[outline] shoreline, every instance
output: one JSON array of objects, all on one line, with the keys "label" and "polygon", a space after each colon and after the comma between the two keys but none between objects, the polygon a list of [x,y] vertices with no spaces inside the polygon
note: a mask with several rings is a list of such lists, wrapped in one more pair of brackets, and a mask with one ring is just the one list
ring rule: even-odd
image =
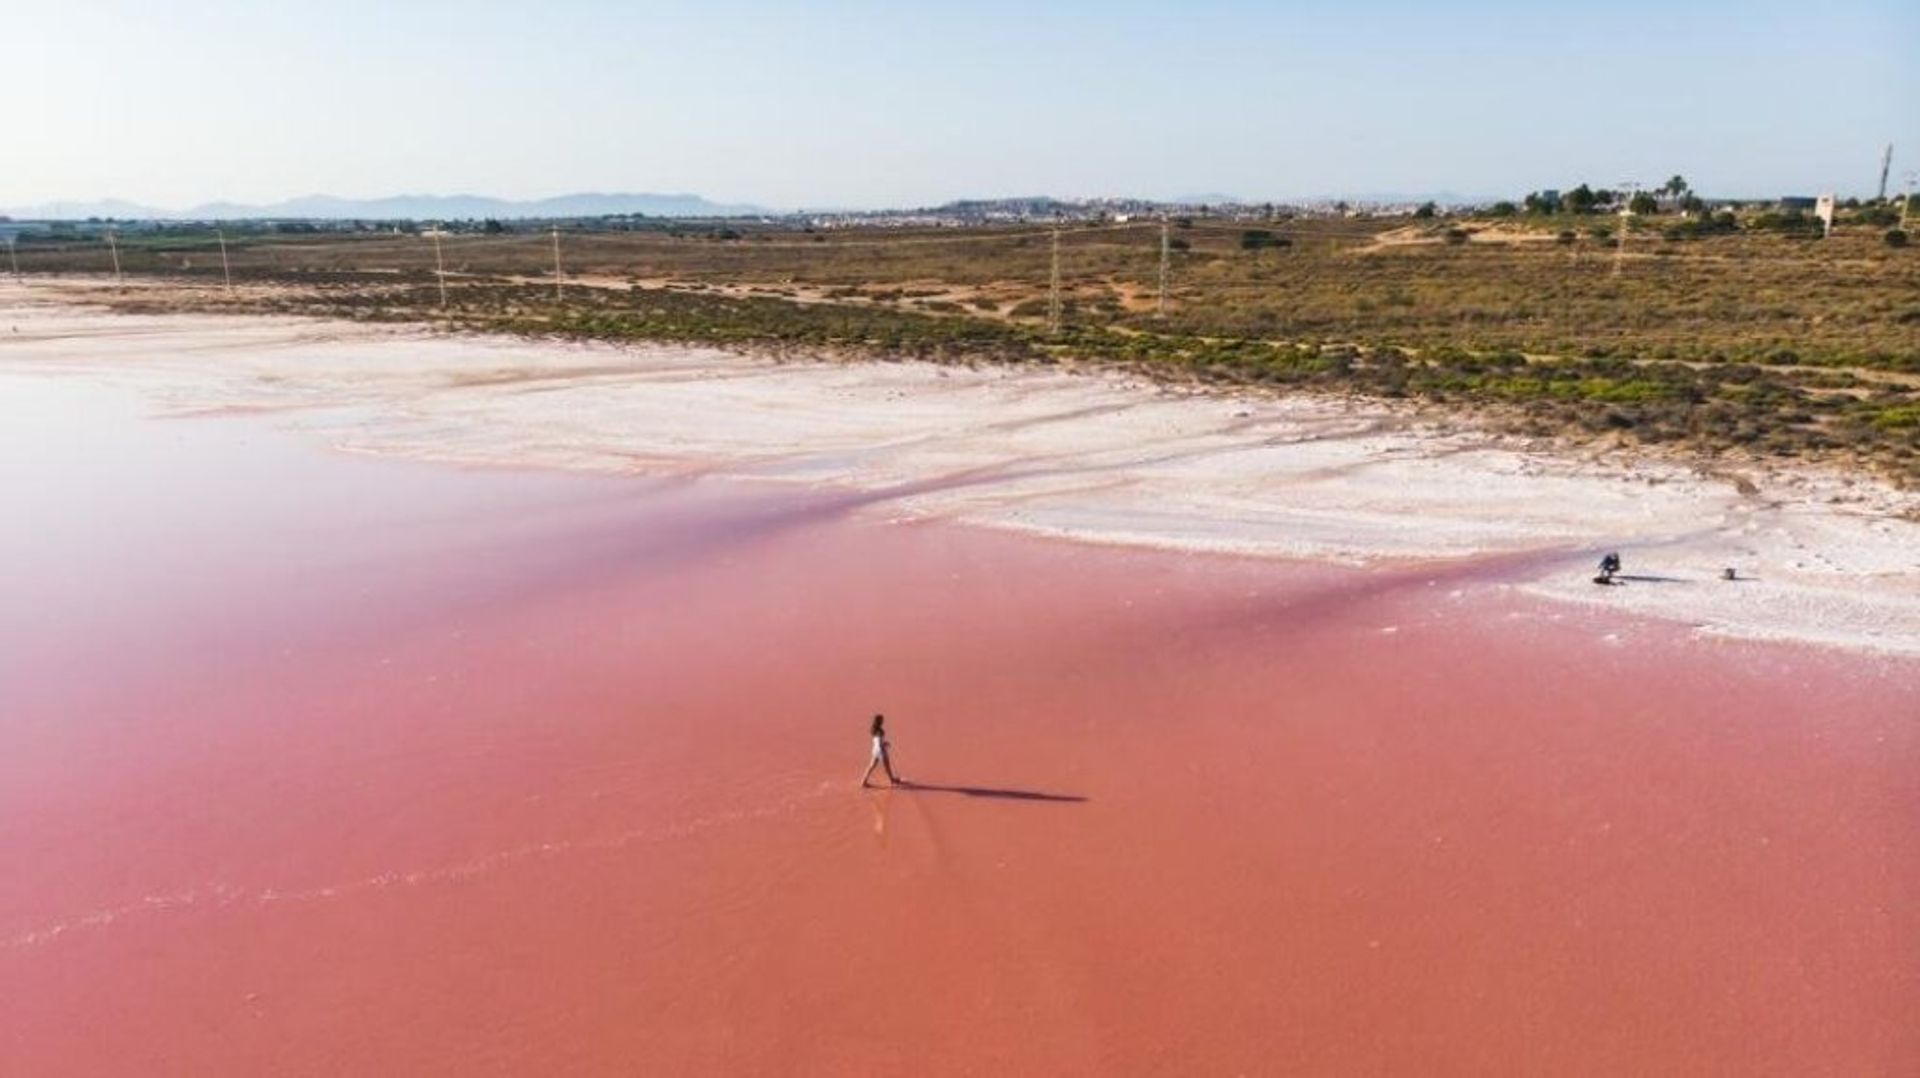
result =
[{"label": "shoreline", "polygon": [[[75,302],[71,288],[0,285],[0,309],[12,329],[0,347],[0,370],[80,370],[133,384],[170,413],[278,410],[295,426],[343,450],[477,465],[673,475],[717,474],[843,490],[858,509],[899,519],[943,519],[1077,541],[1374,566],[1528,553],[1527,568],[1492,583],[1538,597],[1674,622],[1705,635],[1800,642],[1860,651],[1920,656],[1920,496],[1865,477],[1773,469],[1758,482],[1644,454],[1614,461],[1602,450],[1537,449],[1390,405],[1171,386],[1116,372],[760,356],[698,346],[542,341],[288,316],[111,313]],[[1589,564],[1611,548],[1624,553],[1628,587],[1594,588]]]},{"label": "shoreline", "polygon": [[[1058,506],[1062,477],[944,464],[931,478],[861,491],[813,473],[922,468],[948,417],[1024,453],[1107,444],[1139,406],[1086,416],[1023,379],[908,393],[924,442],[694,468],[659,480],[554,417],[624,432],[785,439],[816,428],[822,369],[772,372],[733,358],[646,356],[645,394],[682,407],[631,414],[634,379],[596,353],[335,333],[314,325],[118,323],[45,363],[0,363],[0,464],[19,509],[0,530],[17,600],[0,607],[0,665],[10,722],[0,723],[0,861],[0,979],[20,1003],[0,1025],[23,1068],[44,1072],[241,1071],[280,1058],[339,1072],[465,1073],[568,1054],[587,1070],[644,1057],[673,1072],[843,1071],[852,1058],[892,1071],[1107,1074],[1159,1058],[1228,1074],[1301,1058],[1329,1071],[1895,1070],[1912,1058],[1914,921],[1912,660],[1833,649],[1700,640],[1674,624],[1522,594],[1512,582],[1556,563],[1529,553],[1375,560],[1366,567],[1071,543],[962,522],[1016,489]],[[872,712],[886,712],[913,787],[857,789]],[[870,433],[870,369],[846,368],[841,437]],[[1194,446],[1172,423],[1115,462]],[[516,450],[510,467],[449,467],[444,453]],[[273,414],[156,409],[224,400],[274,403]],[[475,355],[547,374],[503,383]],[[1423,450],[1448,477],[1479,457]],[[935,375],[896,369],[889,392]]]}]

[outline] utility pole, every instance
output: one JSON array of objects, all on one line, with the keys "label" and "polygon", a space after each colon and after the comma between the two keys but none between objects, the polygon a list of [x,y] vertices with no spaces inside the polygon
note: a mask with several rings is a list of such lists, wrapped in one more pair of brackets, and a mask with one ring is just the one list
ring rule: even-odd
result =
[{"label": "utility pole", "polygon": [[1627,181],[1620,185],[1621,192],[1625,197],[1620,213],[1620,232],[1617,243],[1615,260],[1612,269],[1612,276],[1618,277],[1622,270],[1632,218],[1631,201],[1641,186],[1637,182]]},{"label": "utility pole", "polygon": [[551,230],[551,236],[554,259],[555,296],[557,303],[562,301],[563,273],[562,269],[558,229],[555,225]]},{"label": "utility pole", "polygon": [[227,245],[224,236],[224,229],[216,229],[222,261],[224,288],[230,295],[233,290]]},{"label": "utility pole", "polygon": [[106,238],[110,251],[117,289],[123,286],[123,280],[120,262],[117,252],[117,246],[115,234],[112,229],[107,229]]},{"label": "utility pole", "polygon": [[440,306],[443,311],[448,307],[448,300],[445,269],[441,243],[441,230],[437,225],[431,232],[436,260],[436,274],[439,288]]},{"label": "utility pole", "polygon": [[19,265],[17,255],[17,237],[9,234],[8,241],[8,245],[12,271],[12,275],[17,279],[20,275]]},{"label": "utility pole", "polygon": [[1907,230],[1909,214],[1913,203],[1916,181],[1920,179],[1920,171],[1909,170],[1905,173],[1906,187],[1906,196],[1903,201],[1900,222],[1900,228],[1903,232]]},{"label": "utility pole", "polygon": [[1059,229],[1056,223],[1051,234],[1051,262],[1048,313],[1048,334],[1057,334],[1060,328],[1061,318]]},{"label": "utility pole", "polygon": [[1878,189],[1877,201],[1885,202],[1887,186],[1893,149],[1893,144],[1888,142],[1883,153]]},{"label": "utility pole", "polygon": [[1156,317],[1163,320],[1166,316],[1167,298],[1170,268],[1170,222],[1163,216],[1161,224],[1158,294]]}]

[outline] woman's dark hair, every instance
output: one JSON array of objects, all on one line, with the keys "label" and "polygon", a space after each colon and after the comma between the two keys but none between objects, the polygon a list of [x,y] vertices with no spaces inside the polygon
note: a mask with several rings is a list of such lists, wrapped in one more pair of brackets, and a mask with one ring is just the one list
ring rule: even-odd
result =
[{"label": "woman's dark hair", "polygon": [[871,728],[872,735],[879,736],[883,731],[884,716],[881,714],[875,714],[872,721]]}]

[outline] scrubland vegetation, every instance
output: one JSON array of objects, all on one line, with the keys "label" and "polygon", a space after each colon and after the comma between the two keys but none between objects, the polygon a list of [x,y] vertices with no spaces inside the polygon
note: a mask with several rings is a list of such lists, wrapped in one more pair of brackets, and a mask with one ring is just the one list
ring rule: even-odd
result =
[{"label": "scrubland vegetation", "polygon": [[[229,245],[237,290],[172,290],[164,302],[393,320],[442,322],[469,329],[621,340],[658,340],[951,361],[1079,362],[1123,366],[1162,378],[1404,399],[1462,409],[1512,432],[1672,444],[1706,456],[1809,457],[1868,465],[1907,483],[1920,482],[1920,252],[1894,241],[1884,206],[1848,210],[1830,239],[1781,213],[1667,215],[1624,218],[1527,204],[1471,218],[1322,219],[1249,223],[1197,219],[1170,224],[1167,308],[1159,308],[1161,226],[1157,221],[1063,227],[1060,238],[1060,326],[1049,328],[1052,239],[1047,228],[808,231],[795,227],[663,224],[650,231],[561,233],[567,287],[556,300],[547,233],[443,235],[449,303],[442,309],[433,240],[419,235],[250,235]],[[218,245],[205,233],[123,238],[119,251],[126,274],[220,284]],[[22,269],[27,273],[105,271],[98,244],[22,245]],[[154,303],[154,293],[130,290],[123,303]]]}]

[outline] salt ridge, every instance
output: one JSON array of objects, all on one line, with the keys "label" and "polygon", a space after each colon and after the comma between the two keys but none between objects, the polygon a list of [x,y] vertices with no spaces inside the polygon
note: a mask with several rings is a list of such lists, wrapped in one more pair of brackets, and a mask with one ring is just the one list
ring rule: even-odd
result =
[{"label": "salt ridge", "polygon": [[[1676,621],[1711,635],[1793,641],[1920,656],[1920,497],[1865,478],[1805,470],[1736,480],[1668,461],[1536,451],[1362,402],[1184,391],[1117,374],[905,363],[779,362],[697,347],[524,341],[290,318],[111,314],[75,302],[86,294],[57,286],[0,284],[0,369],[84,374],[139,389],[170,413],[275,411],[342,449],[467,464],[675,474],[715,473],[751,479],[836,485],[872,494],[868,511],[894,518],[940,518],[1084,541],[1370,564],[1532,551],[1559,553],[1505,582],[1540,596]],[[1589,563],[1607,548],[1624,552],[1628,586],[1600,590],[1587,581]],[[1741,581],[1720,580],[1722,567],[1737,568]]]}]

